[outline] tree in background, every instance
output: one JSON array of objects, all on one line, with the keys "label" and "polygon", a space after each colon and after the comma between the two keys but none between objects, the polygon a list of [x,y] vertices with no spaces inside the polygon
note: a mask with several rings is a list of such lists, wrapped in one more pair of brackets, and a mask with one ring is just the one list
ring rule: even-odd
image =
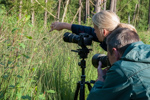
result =
[{"label": "tree in background", "polygon": [[57,13],[57,21],[59,21],[60,17],[60,10],[61,4],[61,0],[59,0],[58,8]]},{"label": "tree in background", "polygon": [[101,1],[103,0],[95,0],[95,11],[96,13],[101,11]]},{"label": "tree in background", "polygon": [[88,19],[90,15],[90,7],[89,0],[86,0],[86,6],[85,17],[85,21],[84,21],[86,24],[87,18],[89,23],[89,19]]},{"label": "tree in background", "polygon": [[148,18],[148,30],[150,30],[150,0],[149,1],[149,5]]},{"label": "tree in background", "polygon": [[81,18],[82,6],[82,0],[79,0],[79,9],[78,20],[79,26],[81,23]]},{"label": "tree in background", "polygon": [[114,12],[116,12],[117,0],[110,0],[110,10]]},{"label": "tree in background", "polygon": [[19,20],[21,20],[22,16],[22,5],[23,1],[21,0],[20,0],[19,13]]},{"label": "tree in background", "polygon": [[[45,10],[44,21],[44,27],[48,26],[47,25],[47,10]],[[45,4],[46,6],[45,7],[47,8],[47,4],[48,0],[45,0]]]},{"label": "tree in background", "polygon": [[31,0],[31,21],[33,26],[34,26],[34,22],[35,18],[33,17],[35,17],[34,4],[34,0]]},{"label": "tree in background", "polygon": [[105,11],[106,9],[106,7],[107,3],[106,5],[107,1],[108,0],[103,0],[104,6],[103,7]]},{"label": "tree in background", "polygon": [[116,9],[117,5],[117,0],[114,0],[114,5],[113,12],[116,12],[117,8]]},{"label": "tree in background", "polygon": [[[8,15],[11,13],[13,14],[14,13],[19,15],[19,20],[21,17],[21,12],[23,17],[25,11],[27,12],[25,13],[29,15],[33,18],[31,18],[31,22],[34,26],[35,22],[35,18],[37,19],[36,23],[39,23],[39,20],[43,20],[44,24],[44,26],[49,23],[50,23],[55,20],[62,19],[58,21],[66,22],[70,22],[69,23],[73,22],[81,24],[82,22],[86,22],[86,20],[92,17],[94,13],[98,12],[102,9],[105,10],[109,10],[109,9],[117,13],[121,19],[122,22],[133,24],[135,26],[139,28],[137,29],[144,29],[142,30],[148,29],[149,20],[148,17],[149,11],[147,11],[149,7],[149,0],[123,0],[119,1],[115,0],[72,0],[51,0],[45,1],[35,0],[31,0],[30,2],[26,0],[20,0],[17,2],[18,0],[1,0],[0,3],[5,5],[7,11],[9,11],[12,7],[13,9]],[[140,5],[145,5],[143,6]],[[47,23],[46,21],[47,18]]]},{"label": "tree in background", "polygon": [[64,22],[64,19],[66,15],[69,3],[69,0],[64,1],[66,2],[63,15],[61,23],[62,22]]}]

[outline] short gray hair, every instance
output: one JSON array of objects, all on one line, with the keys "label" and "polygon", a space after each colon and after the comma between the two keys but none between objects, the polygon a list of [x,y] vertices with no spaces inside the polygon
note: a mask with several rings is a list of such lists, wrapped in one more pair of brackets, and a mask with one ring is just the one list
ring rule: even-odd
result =
[{"label": "short gray hair", "polygon": [[106,41],[108,50],[106,50],[110,52],[111,55],[113,51],[112,52],[112,48],[117,48],[115,49],[119,50],[119,51],[122,55],[126,49],[127,48],[129,44],[139,41],[140,41],[138,34],[134,31],[131,30],[127,28],[117,28],[117,29],[112,32],[112,33],[107,36],[107,40]]}]

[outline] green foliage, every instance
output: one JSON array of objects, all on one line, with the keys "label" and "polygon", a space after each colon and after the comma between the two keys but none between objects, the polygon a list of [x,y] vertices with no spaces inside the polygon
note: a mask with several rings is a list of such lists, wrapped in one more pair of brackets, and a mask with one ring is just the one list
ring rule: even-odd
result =
[{"label": "green foliage", "polygon": [[[137,29],[142,30],[147,30],[148,24],[147,26],[148,20],[148,0],[125,0],[121,1],[117,1],[117,13],[119,16],[121,20],[121,22],[128,23],[128,15],[130,15],[130,23],[134,25]],[[48,23],[51,23],[53,19],[54,20],[56,20],[52,15],[51,17],[50,13],[57,17],[57,12],[58,0],[48,0],[47,4],[46,5],[45,1],[34,1],[34,4],[31,4],[31,2],[26,0],[21,0],[23,1],[22,8],[22,14],[28,15],[28,20],[32,19],[29,16],[31,15],[31,11],[35,10],[35,16],[36,24],[42,24],[45,22],[41,23],[38,22],[42,22],[38,20],[44,20],[44,13],[46,9],[48,12]],[[2,9],[0,13],[5,13],[3,12],[8,11],[13,7],[13,8],[10,13],[10,14],[19,13],[20,5],[20,3],[16,1],[13,2],[12,0],[1,0],[0,4],[2,4],[1,8],[0,9]],[[79,7],[79,5],[78,0],[70,0],[69,4],[65,18],[65,22],[69,22],[68,23],[72,22],[75,15],[76,14]],[[64,13],[64,8],[66,4],[65,0],[64,0],[61,2],[60,15],[60,22],[62,17],[62,16]],[[82,11],[82,20],[84,23],[85,11],[85,1],[82,1],[82,6],[83,4]],[[92,4],[90,7],[91,14],[92,12],[93,14],[94,7]],[[109,9],[110,3],[110,1],[108,0],[107,3],[107,9]],[[78,16],[76,16],[74,23],[77,23],[78,21]],[[135,11],[135,7],[137,3],[138,5],[138,7]],[[94,3],[94,0],[91,1]],[[92,18],[92,14],[90,15]],[[143,5],[145,6],[142,6]]]},{"label": "green foliage", "polygon": [[[148,3],[149,5],[149,0],[140,0],[140,3],[139,0],[130,0],[126,1],[128,0],[124,0],[122,1],[117,3],[118,12],[117,13],[119,16],[122,22],[127,23],[128,23],[128,16],[130,13],[130,18],[131,22],[130,20],[131,24],[132,24],[139,30],[147,30],[148,26],[147,23],[148,25],[148,11],[149,7]],[[135,10],[136,4],[138,5],[136,9]],[[145,6],[142,6],[143,5]]]},{"label": "green foliage", "polygon": [[6,8],[4,4],[0,4],[0,12],[1,16],[2,14],[6,14]]},{"label": "green foliage", "polygon": [[[0,61],[0,99],[5,100],[11,99],[26,100],[73,100],[76,87],[76,83],[81,80],[81,69],[78,63],[81,59],[79,57],[77,53],[71,52],[71,50],[75,50],[81,48],[75,44],[64,43],[62,40],[63,35],[67,30],[59,32],[56,31],[49,33],[49,29],[44,27],[44,12],[46,8],[50,13],[48,13],[48,26],[56,19],[49,14],[51,13],[56,16],[57,12],[58,0],[48,0],[47,7],[44,1],[39,1],[40,5],[36,2],[32,6],[29,0],[23,0],[22,11],[22,17],[23,18],[19,19],[19,2],[11,0],[1,0],[0,2],[2,6],[0,8],[0,34],[1,32],[0,41],[1,54]],[[140,30],[147,30],[148,11],[145,9],[148,9],[148,0],[141,0],[140,4],[145,6],[141,6],[137,9],[136,14],[136,20],[130,22],[133,24]],[[94,43],[90,48],[92,49],[88,56],[85,69],[86,81],[95,80],[97,77],[97,71],[91,63],[92,56],[97,53],[106,53],[100,48],[98,43]],[[131,0],[129,4],[127,0],[118,1],[117,7],[118,11],[117,14],[121,17],[121,21],[127,23],[128,17],[129,12],[132,20],[135,9],[135,3],[139,4],[138,0]],[[69,23],[73,20],[78,8],[78,0],[71,0],[68,7],[66,16],[64,21]],[[150,39],[149,32],[139,32],[141,40],[150,45]],[[85,1],[83,1],[82,18],[82,25],[92,26],[91,18],[88,18],[89,22],[87,23],[83,23],[85,7]],[[31,20],[31,8],[34,8],[35,12],[35,25],[32,25]],[[61,7],[60,20],[64,12],[65,0],[62,0]],[[89,92],[86,86],[85,94],[86,98]],[[74,23],[78,23],[78,17],[76,17]],[[106,7],[109,8],[109,0]],[[91,7],[92,12],[93,11],[94,7]]]}]

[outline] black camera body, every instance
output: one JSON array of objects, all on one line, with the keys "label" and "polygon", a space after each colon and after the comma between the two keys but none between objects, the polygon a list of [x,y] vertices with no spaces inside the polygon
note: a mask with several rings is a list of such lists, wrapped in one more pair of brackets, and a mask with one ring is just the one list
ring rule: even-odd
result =
[{"label": "black camera body", "polygon": [[93,36],[90,35],[86,33],[79,33],[79,35],[71,34],[73,33],[66,32],[64,35],[63,40],[66,42],[72,43],[76,43],[80,46],[86,45],[84,46],[88,45],[91,45],[92,43]]},{"label": "black camera body", "polygon": [[102,68],[110,66],[110,63],[108,57],[104,54],[95,54],[92,58],[92,63],[95,68],[99,67],[98,66],[98,62],[101,61],[102,63]]},{"label": "black camera body", "polygon": [[[73,33],[66,32],[64,35],[63,40],[66,41],[64,42],[75,43],[82,47],[82,49],[79,49],[78,52],[81,58],[87,58],[87,54],[89,53],[89,49],[85,46],[93,44],[92,43],[93,36],[92,36],[87,33],[79,33],[79,35],[71,34]],[[95,54],[92,59],[92,63],[95,68],[99,67],[98,66],[98,62],[101,61],[102,63],[102,68],[105,67],[110,66],[110,64],[108,58],[105,54]]]}]

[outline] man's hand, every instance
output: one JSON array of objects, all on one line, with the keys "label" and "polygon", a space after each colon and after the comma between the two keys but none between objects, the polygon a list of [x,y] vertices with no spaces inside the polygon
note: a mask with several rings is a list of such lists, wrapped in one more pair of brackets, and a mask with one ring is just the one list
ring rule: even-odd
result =
[{"label": "man's hand", "polygon": [[98,80],[103,82],[104,80],[103,76],[107,74],[105,73],[108,72],[104,69],[103,71],[101,67],[102,65],[101,61],[99,61],[99,64],[97,69],[98,73],[98,77],[97,82]]}]

